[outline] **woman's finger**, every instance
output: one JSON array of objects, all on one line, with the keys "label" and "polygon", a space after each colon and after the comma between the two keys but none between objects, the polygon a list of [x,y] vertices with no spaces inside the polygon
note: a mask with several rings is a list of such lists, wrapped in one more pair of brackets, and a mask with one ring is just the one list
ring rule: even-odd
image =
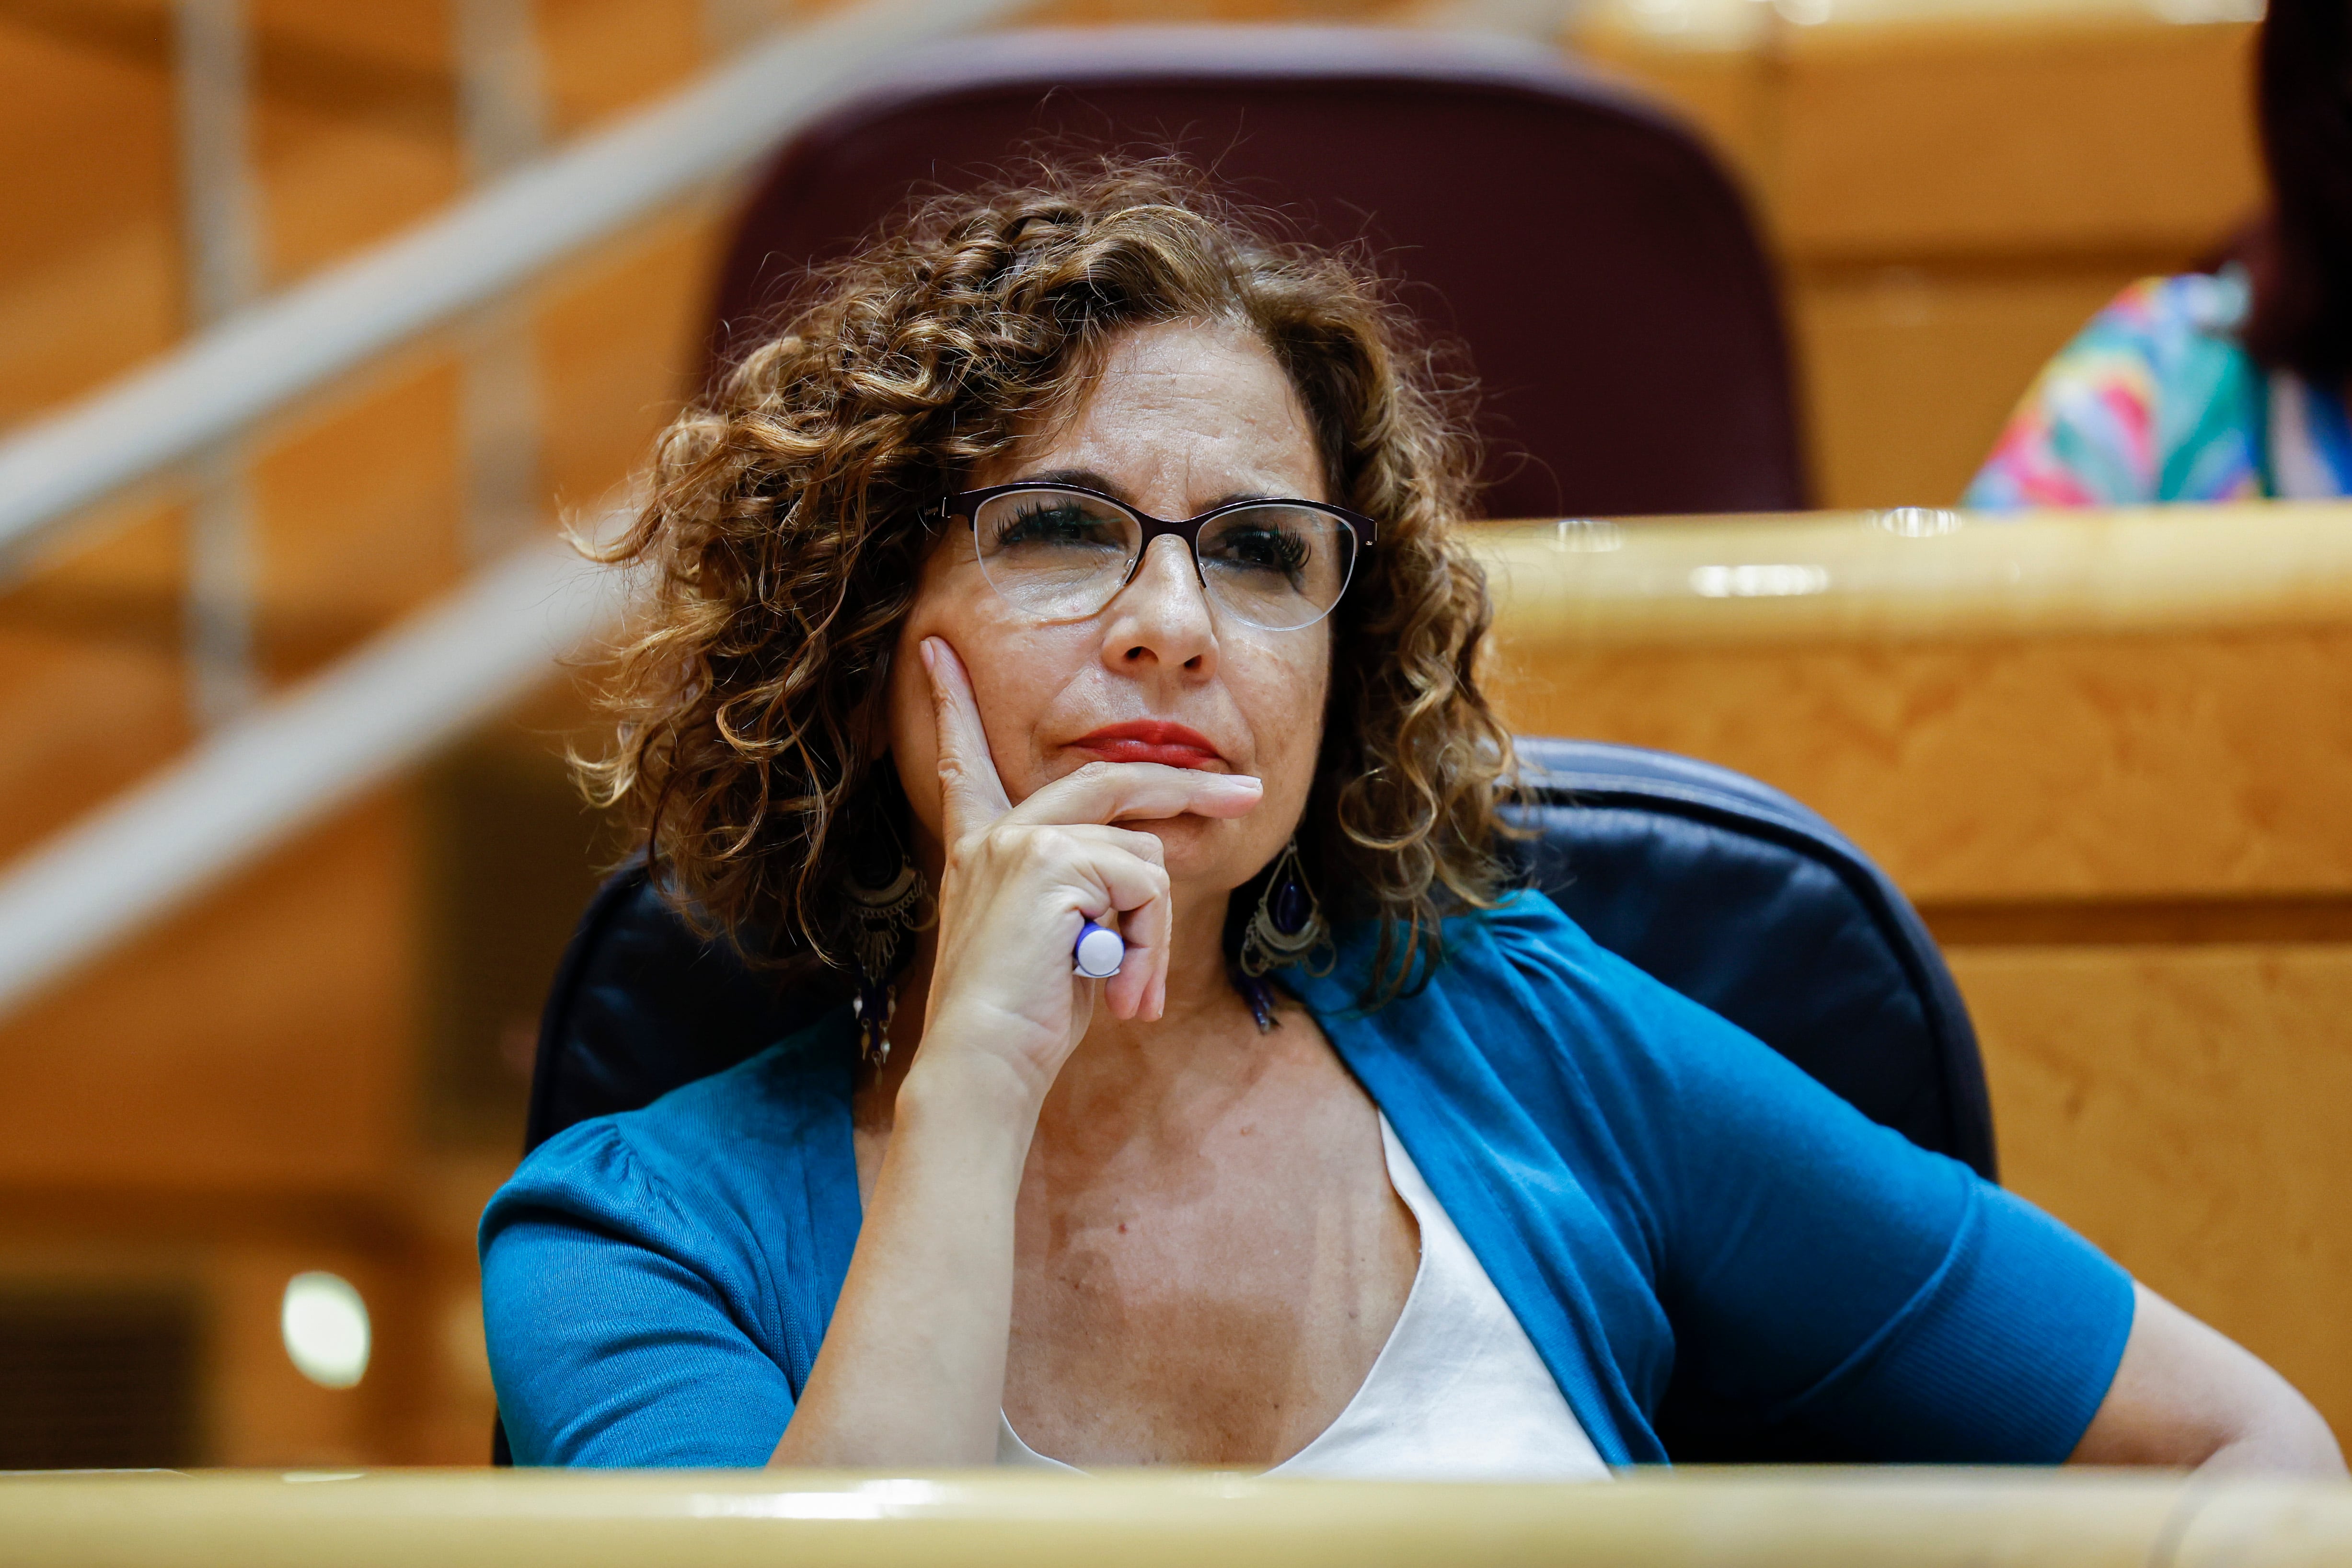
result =
[{"label": "woman's finger", "polygon": [[1156,1020],[1164,1009],[1165,979],[1174,923],[1171,898],[1161,896],[1120,911],[1119,931],[1128,950],[1119,970],[1105,984],[1104,999],[1117,1017],[1129,1019]]},{"label": "woman's finger", "polygon": [[[1127,950],[1119,969],[1105,982],[1104,1000],[1119,1018],[1157,1018],[1160,1010],[1171,916],[1163,884],[1116,886],[1108,875],[1102,879],[1107,900],[1099,907],[1082,905],[1079,912],[1087,920],[1118,932]],[[1064,842],[1079,846],[1101,846],[1110,852],[1096,864],[1106,865],[1123,856],[1165,871],[1165,844],[1158,836],[1145,831],[1108,826],[1068,825],[1051,829]],[[1138,891],[1150,895],[1139,900],[1131,895]]]},{"label": "woman's finger", "polygon": [[1249,774],[1230,774],[1145,763],[1093,763],[1041,788],[1010,811],[1013,821],[1034,823],[1099,823],[1165,819],[1186,814],[1222,818],[1244,816],[1255,807],[1264,794],[1260,781]]},{"label": "woman's finger", "polygon": [[1127,889],[1107,887],[1127,952],[1118,973],[1104,984],[1102,999],[1117,1017],[1155,1020],[1163,1015],[1174,918],[1165,889],[1165,845],[1155,834],[1110,825],[1116,821],[1165,820],[1189,812],[1210,817],[1235,817],[1255,808],[1263,794],[1256,778],[1144,763],[1093,763],[1035,792],[1002,819],[1005,826],[1050,828],[1075,840],[1104,845],[1107,861],[1132,855],[1160,871],[1160,892],[1141,900],[1124,895]]},{"label": "woman's finger", "polygon": [[1073,862],[1068,870],[1097,885],[1104,901],[1103,907],[1081,907],[1081,915],[1100,924],[1116,926],[1127,949],[1119,970],[1104,984],[1104,1000],[1119,1018],[1156,1017],[1163,993],[1173,922],[1162,846],[1152,835],[1114,828],[1080,826],[1046,829],[1064,844]]},{"label": "woman's finger", "polygon": [[927,637],[919,647],[930,682],[934,702],[939,778],[941,789],[944,833],[950,844],[1005,816],[1011,804],[993,763],[984,727],[965,670],[954,650],[943,638]]},{"label": "woman's finger", "polygon": [[1141,829],[1106,825],[1068,824],[1055,826],[1075,842],[1098,843],[1163,867],[1165,863],[1165,843],[1156,835]]}]

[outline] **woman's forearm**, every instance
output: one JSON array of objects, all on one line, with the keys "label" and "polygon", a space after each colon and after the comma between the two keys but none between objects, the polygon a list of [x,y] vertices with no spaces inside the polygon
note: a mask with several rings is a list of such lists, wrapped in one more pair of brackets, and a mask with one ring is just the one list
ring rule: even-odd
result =
[{"label": "woman's forearm", "polygon": [[1025,1086],[987,1062],[958,1061],[928,1073],[920,1058],[898,1094],[892,1133],[839,1300],[803,1395],[771,1462],[777,1465],[977,1465],[993,1462],[1002,1401],[1012,1301],[1014,1205],[1037,1111]]},{"label": "woman's forearm", "polygon": [[2121,1361],[2106,1395],[2072,1457],[2075,1463],[2190,1467],[2336,1476],[2346,1473],[2341,1452],[2324,1419],[2282,1376],[2247,1351],[2142,1285],[2135,1285],[2135,1317]]},{"label": "woman's forearm", "polygon": [[2214,1472],[2240,1471],[2336,1479],[2347,1473],[2343,1457],[2324,1420],[2309,1405],[2298,1403],[2298,1408],[2283,1411],[2258,1428],[2235,1438],[2215,1450],[2199,1468]]},{"label": "woman's forearm", "polygon": [[[1236,818],[1255,810],[1264,792],[1256,777],[1150,763],[1090,763],[1010,802],[962,664],[945,641],[930,636],[917,646],[931,685],[942,846],[938,924],[928,944],[921,1039],[897,1096],[890,1138],[836,1310],[772,1463],[835,1465],[968,1465],[992,1462],[1000,1422],[1012,1312],[1014,1214],[1024,1166],[1044,1099],[1101,1001],[1118,1018],[1160,1016],[1174,924],[1162,844],[1152,834],[1118,824],[1186,816]],[[1074,976],[1072,945],[1084,921],[1116,921],[1127,943],[1126,962],[1108,982]],[[1197,926],[1204,955],[1214,952],[1223,904]]]}]

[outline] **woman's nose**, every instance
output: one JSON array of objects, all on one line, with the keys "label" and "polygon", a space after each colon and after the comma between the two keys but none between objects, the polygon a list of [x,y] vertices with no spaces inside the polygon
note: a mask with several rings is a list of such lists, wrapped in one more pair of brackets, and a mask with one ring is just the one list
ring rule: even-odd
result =
[{"label": "woman's nose", "polygon": [[1112,602],[1106,651],[1117,663],[1131,665],[1148,658],[1166,665],[1203,672],[1213,663],[1216,645],[1211,608],[1191,549],[1180,537],[1163,536],[1150,542],[1133,577]]}]

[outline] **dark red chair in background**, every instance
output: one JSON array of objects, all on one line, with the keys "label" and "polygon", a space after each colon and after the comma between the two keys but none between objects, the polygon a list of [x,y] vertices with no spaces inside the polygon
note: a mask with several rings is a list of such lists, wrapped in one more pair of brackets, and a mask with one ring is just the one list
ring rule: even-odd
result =
[{"label": "dark red chair in background", "polygon": [[972,184],[1043,150],[1177,152],[1209,170],[1244,204],[1280,209],[1305,237],[1369,242],[1402,300],[1437,334],[1466,344],[1481,389],[1489,516],[1530,517],[1792,510],[1806,502],[1798,425],[1776,284],[1739,194],[1693,135],[1657,108],[1533,45],[1417,32],[1301,28],[1035,30],[961,39],[908,57],[786,146],[745,209],[718,289],[713,365],[767,327],[810,263],[838,258],[920,191]]}]

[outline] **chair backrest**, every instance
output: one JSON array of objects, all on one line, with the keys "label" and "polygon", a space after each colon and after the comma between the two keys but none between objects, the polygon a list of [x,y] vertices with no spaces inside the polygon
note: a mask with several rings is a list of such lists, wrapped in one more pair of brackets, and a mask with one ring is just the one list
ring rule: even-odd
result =
[{"label": "chair backrest", "polygon": [[[1991,1178],[1996,1174],[1990,1107],[1972,1027],[1939,952],[1901,894],[1862,852],[1819,816],[1784,795],[1722,767],[1671,754],[1600,742],[1522,739],[1526,802],[1515,810],[1535,835],[1517,846],[1526,875],[1604,946],[1748,1030],[1877,1121]],[[526,1133],[527,1150],[585,1118],[633,1109],[757,1053],[846,995],[820,986],[788,991],[746,970],[724,944],[696,939],[634,863],[613,875],[590,904],[562,963],[542,1018]],[[1809,1449],[1801,1435],[1762,1432],[1702,1405],[1680,1385],[1671,1387],[1659,1423],[1668,1451],[1680,1460],[1779,1460],[1857,1457]]]},{"label": "chair backrest", "polygon": [[[1864,855],[1822,818],[1782,794],[1713,763],[1603,742],[1522,739],[1526,802],[1515,811],[1536,836],[1514,847],[1528,879],[1609,950],[1746,1028],[1876,1121],[1989,1176],[1996,1175],[1990,1108],[1971,1026],[1938,951],[1901,894]],[[606,880],[583,918],[561,965],[541,1020],[526,1132],[527,1150],[582,1120],[644,1106],[666,1092],[743,1060],[847,997],[842,986],[782,987],[744,967],[724,942],[698,940],[650,885],[642,863],[630,863]]]},{"label": "chair backrest", "polygon": [[1782,510],[1805,504],[1797,418],[1776,283],[1738,191],[1696,139],[1660,110],[1536,47],[1411,30],[1252,28],[1032,30],[961,40],[908,57],[787,146],[744,209],[718,292],[713,365],[750,346],[810,265],[841,258],[920,191],[969,186],[1042,150],[1181,151],[1248,205],[1279,210],[1304,238],[1367,242],[1409,310],[1439,336],[1466,344],[1479,381],[1490,515],[1509,517]]}]

